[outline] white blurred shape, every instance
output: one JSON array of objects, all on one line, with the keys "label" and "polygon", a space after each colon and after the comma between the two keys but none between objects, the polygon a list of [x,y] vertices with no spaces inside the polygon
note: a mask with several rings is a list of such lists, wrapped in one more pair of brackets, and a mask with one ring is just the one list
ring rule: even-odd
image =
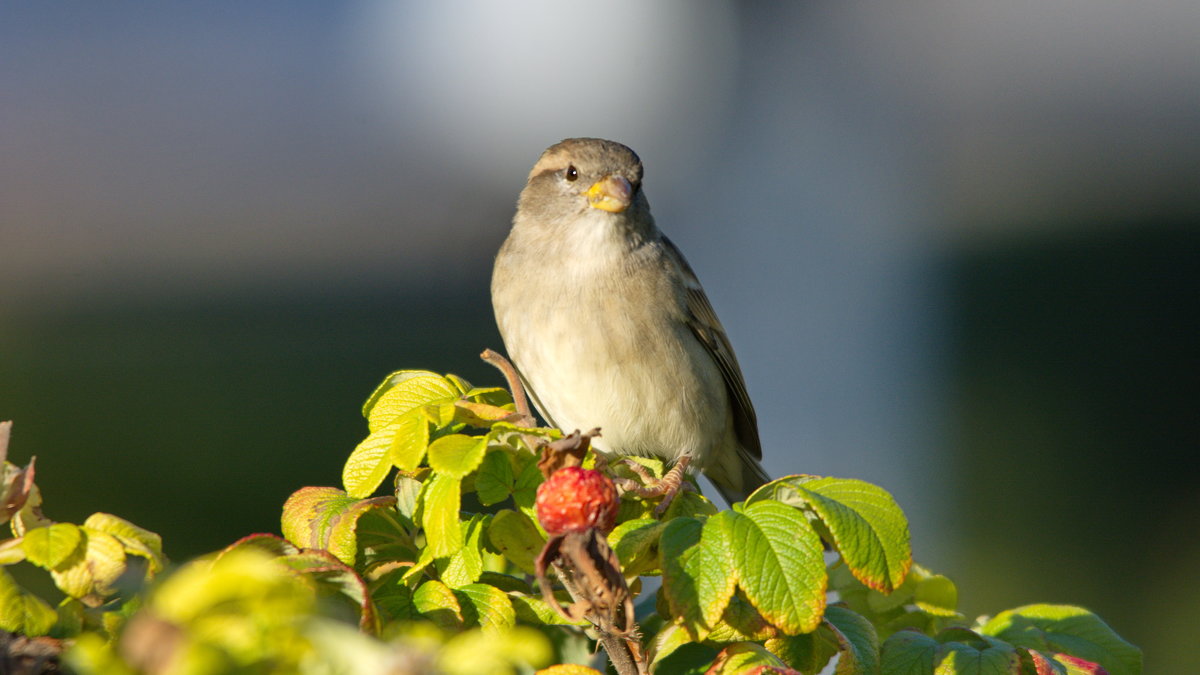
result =
[{"label": "white blurred shape", "polygon": [[724,118],[737,64],[736,16],[729,2],[708,2],[615,0],[598,5],[535,0],[502,3],[464,0],[438,3],[404,3],[364,0],[353,14],[348,40],[362,93],[374,119],[390,126],[388,133],[400,143],[452,166],[461,162],[473,179],[511,188],[514,157],[531,166],[539,150],[567,136],[603,136],[626,142],[644,155],[658,153],[658,161],[685,164],[704,158],[701,148]]}]

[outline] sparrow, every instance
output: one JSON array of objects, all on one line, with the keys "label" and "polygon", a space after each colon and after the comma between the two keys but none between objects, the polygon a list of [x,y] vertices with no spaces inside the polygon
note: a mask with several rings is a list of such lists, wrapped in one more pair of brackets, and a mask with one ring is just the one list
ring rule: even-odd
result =
[{"label": "sparrow", "polygon": [[761,465],[761,446],[755,413],[730,342],[694,272],[676,246],[657,228],[642,186],[644,169],[636,152],[617,142],[592,138],[572,138],[548,147],[536,162],[519,197],[512,227],[495,260],[491,289],[494,312],[504,345],[538,410],[549,424],[563,430],[601,428],[591,445],[607,457],[632,455],[659,458],[676,466],[675,488],[684,469],[700,468],[730,505],[770,480]]}]

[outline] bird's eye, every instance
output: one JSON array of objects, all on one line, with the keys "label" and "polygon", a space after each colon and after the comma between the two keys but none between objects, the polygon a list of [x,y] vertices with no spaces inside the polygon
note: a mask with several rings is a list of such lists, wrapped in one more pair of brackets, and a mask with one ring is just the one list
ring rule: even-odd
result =
[{"label": "bird's eye", "polygon": [[572,182],[578,179],[578,173],[577,169],[573,165],[569,165],[565,171],[564,176],[566,180]]}]

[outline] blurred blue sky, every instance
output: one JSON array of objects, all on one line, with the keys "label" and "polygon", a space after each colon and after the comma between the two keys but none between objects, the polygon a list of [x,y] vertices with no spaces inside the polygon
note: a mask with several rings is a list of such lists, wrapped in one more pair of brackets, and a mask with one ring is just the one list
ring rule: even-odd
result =
[{"label": "blurred blue sky", "polygon": [[[949,322],[942,264],[955,255],[1056,232],[1085,237],[1134,222],[1200,221],[1200,4],[1192,0],[1004,2],[932,0],[886,5],[849,2],[759,3],[612,0],[600,6],[544,2],[214,2],[6,3],[0,11],[0,330],[8,312],[152,298],[188,298],[312,288],[382,288],[397,294],[486,294],[490,265],[529,167],[543,148],[567,136],[600,136],[626,142],[644,158],[647,193],[660,225],[688,255],[731,335],[761,419],[768,471],[855,476],[887,485],[911,514],[918,550],[935,563],[948,559],[947,543],[934,536],[951,505],[928,472],[947,458]],[[426,366],[405,360],[403,337],[380,335],[396,355],[377,369]]]}]

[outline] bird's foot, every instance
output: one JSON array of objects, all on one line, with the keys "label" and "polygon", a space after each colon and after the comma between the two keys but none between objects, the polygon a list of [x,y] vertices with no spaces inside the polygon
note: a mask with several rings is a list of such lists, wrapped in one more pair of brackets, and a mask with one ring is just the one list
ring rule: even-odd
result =
[{"label": "bird's foot", "polygon": [[656,478],[642,465],[628,458],[624,458],[620,461],[640,478],[643,484],[639,485],[631,479],[613,479],[625,491],[632,492],[642,498],[651,499],[662,496],[662,501],[653,511],[654,517],[661,517],[667,510],[679,492],[692,489],[691,485],[683,480],[686,469],[692,458],[685,454],[662,478]]}]

